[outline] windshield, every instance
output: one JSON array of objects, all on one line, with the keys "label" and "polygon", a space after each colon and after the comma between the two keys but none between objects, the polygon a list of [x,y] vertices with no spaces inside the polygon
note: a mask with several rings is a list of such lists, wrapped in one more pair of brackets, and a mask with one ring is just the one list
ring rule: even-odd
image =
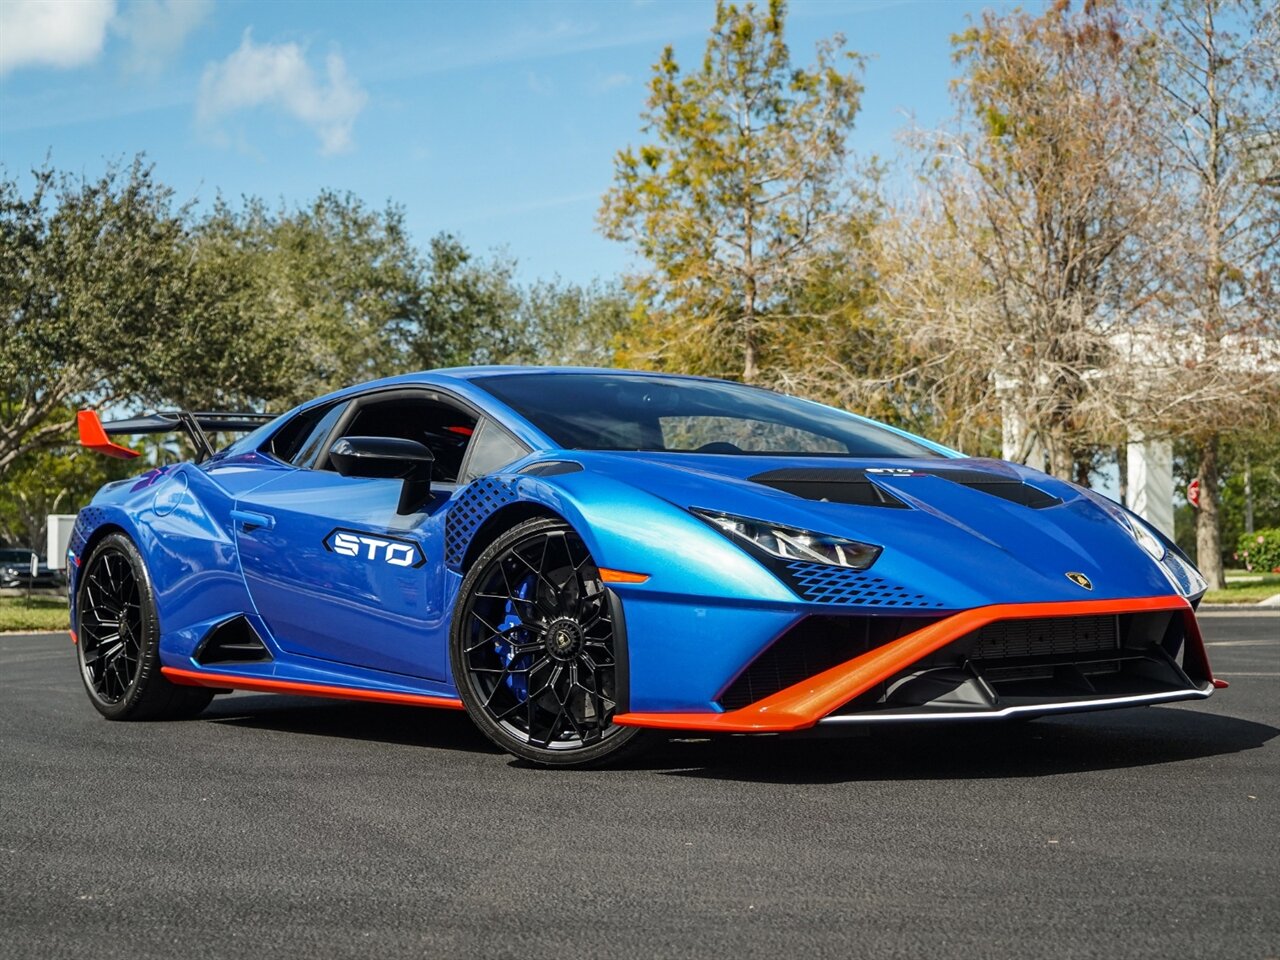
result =
[{"label": "windshield", "polygon": [[543,374],[503,374],[477,378],[475,382],[529,420],[563,449],[630,450],[731,454],[897,458],[938,457],[937,453],[924,445],[838,410],[742,384],[675,377],[599,373],[551,373]]},{"label": "windshield", "polygon": [[33,555],[32,551],[24,549],[0,549],[0,563],[8,563],[19,562],[25,564],[29,564]]}]

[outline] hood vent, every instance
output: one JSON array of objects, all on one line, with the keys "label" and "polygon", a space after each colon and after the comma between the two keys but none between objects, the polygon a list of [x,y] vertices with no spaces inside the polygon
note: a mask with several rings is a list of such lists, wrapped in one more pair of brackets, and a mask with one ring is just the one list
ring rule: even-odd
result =
[{"label": "hood vent", "polygon": [[[770,471],[749,477],[750,481],[783,491],[808,500],[880,507],[906,508],[906,504],[869,478],[865,469],[815,468],[791,468]],[[1062,504],[1062,500],[1016,478],[972,469],[935,469],[904,467],[899,475],[927,475],[937,477],[1033,509],[1042,509]],[[899,471],[887,468],[883,471],[890,477]]]},{"label": "hood vent", "polygon": [[834,468],[784,468],[751,476],[748,480],[809,500],[879,507],[906,508],[906,504],[867,478],[862,470],[850,470]]}]

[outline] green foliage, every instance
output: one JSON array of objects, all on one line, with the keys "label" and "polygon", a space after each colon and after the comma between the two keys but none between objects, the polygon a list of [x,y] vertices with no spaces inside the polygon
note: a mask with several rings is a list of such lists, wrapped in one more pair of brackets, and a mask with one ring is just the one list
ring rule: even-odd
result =
[{"label": "green foliage", "polygon": [[[1247,517],[1251,511],[1254,530],[1280,527],[1280,437],[1266,431],[1241,430],[1223,437],[1220,465],[1220,481],[1216,494],[1219,502],[1224,560],[1229,567],[1237,542],[1246,535]],[[1183,490],[1196,475],[1198,467],[1197,449],[1192,441],[1175,442],[1173,464],[1176,489]],[[1184,503],[1175,512],[1175,540],[1191,557],[1196,555],[1196,510]]]},{"label": "green foliage", "polygon": [[[43,556],[46,548],[45,531],[46,519],[49,514],[74,514],[90,500],[97,489],[107,482],[129,476],[139,471],[136,463],[107,458],[65,443],[65,445],[30,450],[15,460],[5,474],[0,490],[0,544],[21,545],[35,550]],[[60,411],[53,420],[63,423],[70,414]]]},{"label": "green foliage", "polygon": [[498,362],[519,348],[520,338],[516,319],[521,297],[513,278],[515,264],[507,259],[483,260],[475,257],[456,237],[443,233],[430,240],[423,275],[419,278],[416,296],[411,303],[407,303],[393,326],[399,349],[396,365],[401,370],[427,369],[436,367]]},{"label": "green foliage", "polygon": [[15,178],[0,177],[0,315],[4,316],[0,345],[0,475],[22,454],[59,438],[70,424],[50,418],[53,413],[85,398],[109,399],[145,391],[151,381],[157,344],[181,323],[190,267],[183,250],[185,210],[173,207],[171,191],[155,180],[152,169],[139,159],[126,171],[113,167],[97,180],[78,179],[45,166],[33,172],[34,188],[24,196]]},{"label": "green foliage", "polygon": [[1242,534],[1237,541],[1236,558],[1247,570],[1265,573],[1280,573],[1280,527],[1256,530],[1255,532]]},{"label": "green foliage", "polygon": [[523,293],[520,311],[520,346],[506,357],[508,362],[553,365],[612,366],[621,334],[631,325],[630,305],[625,292],[618,285],[594,282],[586,286],[557,280],[536,282]]},{"label": "green foliage", "polygon": [[849,180],[847,140],[861,100],[860,58],[843,50],[842,36],[818,45],[814,64],[807,69],[794,66],[783,36],[785,5],[772,0],[764,10],[720,1],[700,69],[683,74],[669,46],[653,68],[644,122],[653,142],[617,153],[614,184],[603,200],[599,221],[607,237],[631,244],[651,268],[628,283],[646,319],[624,345],[624,359],[630,363],[757,379],[774,343],[787,336],[788,296],[803,283],[821,252],[829,250],[854,199]]}]

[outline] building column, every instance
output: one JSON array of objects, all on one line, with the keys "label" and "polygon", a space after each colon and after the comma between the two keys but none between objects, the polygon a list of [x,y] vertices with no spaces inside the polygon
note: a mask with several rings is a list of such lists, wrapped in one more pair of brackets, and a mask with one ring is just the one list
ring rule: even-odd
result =
[{"label": "building column", "polygon": [[1020,462],[1039,470],[1046,469],[1045,451],[1038,440],[1032,444],[1023,457],[1023,447],[1027,432],[1027,425],[1020,406],[1021,399],[1018,394],[1021,381],[996,372],[992,377],[1001,408],[1002,442],[1002,459],[1014,462]]},{"label": "building column", "polygon": [[1135,513],[1171,539],[1174,535],[1173,471],[1172,441],[1167,440],[1145,440],[1138,434],[1131,434],[1127,452],[1128,480],[1126,505]]}]

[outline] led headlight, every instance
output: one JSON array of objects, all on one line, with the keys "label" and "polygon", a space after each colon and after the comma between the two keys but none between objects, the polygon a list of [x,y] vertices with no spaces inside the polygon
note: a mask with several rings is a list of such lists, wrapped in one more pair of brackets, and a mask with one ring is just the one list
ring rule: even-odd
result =
[{"label": "led headlight", "polygon": [[1126,517],[1130,529],[1138,543],[1157,561],[1162,561],[1167,553],[1164,545],[1141,520]]},{"label": "led headlight", "polygon": [[849,539],[736,516],[714,511],[694,509],[695,514],[715,527],[731,539],[740,541],[779,559],[827,564],[857,570],[867,570],[882,552],[882,547]]}]

